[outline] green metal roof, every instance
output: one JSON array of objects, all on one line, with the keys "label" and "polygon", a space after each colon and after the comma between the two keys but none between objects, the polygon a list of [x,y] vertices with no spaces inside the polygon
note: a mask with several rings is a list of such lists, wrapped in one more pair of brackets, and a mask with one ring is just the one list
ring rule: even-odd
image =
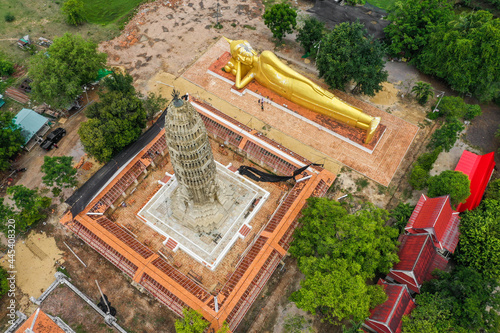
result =
[{"label": "green metal roof", "polygon": [[23,108],[15,117],[13,121],[15,125],[19,126],[20,129],[25,141],[25,144],[30,141],[33,136],[50,120],[42,116],[30,109]]}]

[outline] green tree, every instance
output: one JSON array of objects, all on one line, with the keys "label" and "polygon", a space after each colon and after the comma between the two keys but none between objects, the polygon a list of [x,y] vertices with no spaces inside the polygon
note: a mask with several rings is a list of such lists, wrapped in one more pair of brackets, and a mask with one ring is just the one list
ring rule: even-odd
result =
[{"label": "green tree", "polygon": [[86,111],[86,115],[90,119],[82,124],[78,132],[83,145],[87,152],[101,162],[105,162],[109,160],[117,153],[129,144],[135,141],[141,134],[142,130],[146,124],[146,113],[143,107],[142,101],[136,96],[132,94],[125,94],[120,91],[110,91],[100,95],[100,101],[90,106]]},{"label": "green tree", "polygon": [[97,52],[97,45],[91,41],[87,41],[80,36],[67,33],[60,38],[56,38],[46,53],[40,52],[31,58],[29,69],[29,76],[33,81],[31,84],[33,98],[41,102],[45,102],[56,108],[65,108],[72,104],[75,99],[82,93],[82,86],[94,80],[97,76],[97,71],[105,66],[107,54],[103,53]]},{"label": "green tree", "polygon": [[14,67],[13,63],[7,60],[1,59],[0,60],[0,76],[8,76],[14,73]]},{"label": "green tree", "polygon": [[369,316],[370,309],[384,302],[387,298],[380,285],[366,285],[366,274],[359,263],[340,258],[335,259],[326,256],[322,258],[310,257],[299,258],[299,268],[306,278],[300,282],[301,288],[292,294],[291,299],[300,308],[313,314],[321,313],[330,323],[339,323],[345,318],[359,321]]},{"label": "green tree", "polygon": [[462,93],[472,93],[481,101],[490,101],[500,95],[500,83],[498,79],[500,75],[500,61],[498,55],[500,51],[500,19],[494,18],[491,13],[484,11],[478,11],[465,15],[457,16],[452,20],[442,23],[433,30],[428,43],[422,51],[418,58],[417,67],[426,74],[431,74],[443,79],[455,90]]},{"label": "green tree", "polygon": [[331,88],[345,90],[345,86],[351,81],[356,83],[352,93],[361,93],[372,96],[383,88],[381,83],[387,80],[388,74],[384,69],[384,47],[370,35],[361,23],[357,22],[353,23],[343,22],[323,38],[317,59],[317,67],[320,75]]},{"label": "green tree", "polygon": [[466,212],[461,214],[460,229],[460,236],[456,256],[457,261],[461,264],[472,268],[480,272],[485,276],[495,279],[500,279],[500,201],[489,199],[485,199],[476,210]]},{"label": "green tree", "polygon": [[424,332],[429,333],[460,332],[455,330],[451,312],[447,303],[448,300],[444,299],[438,294],[422,293],[424,294],[417,295],[416,300],[417,307],[413,309],[409,316],[404,316],[402,319],[402,333],[420,333]]},{"label": "green tree", "polygon": [[347,3],[354,6],[357,5],[363,5],[367,2],[364,0],[346,0]]},{"label": "green tree", "polygon": [[288,34],[292,33],[296,26],[296,21],[297,13],[295,9],[291,7],[288,3],[282,3],[274,5],[270,8],[266,10],[263,16],[265,25],[270,29],[273,34],[274,38],[281,42],[284,37]]},{"label": "green tree", "polygon": [[439,112],[433,113],[434,117],[431,118],[444,117],[448,120],[452,120],[455,118],[462,118],[466,120],[471,120],[477,116],[481,114],[481,109],[479,105],[468,104],[464,102],[463,98],[456,96],[444,96],[439,104]]},{"label": "green tree", "polygon": [[84,4],[82,0],[68,0],[64,2],[64,3],[61,9],[66,18],[67,23],[71,25],[75,25],[76,26],[86,21],[84,15]]},{"label": "green tree", "polygon": [[44,156],[44,163],[41,167],[41,171],[45,174],[42,178],[43,183],[48,186],[54,186],[54,183],[61,188],[66,187],[71,187],[77,185],[76,175],[77,171],[72,165],[73,157],[71,156],[64,156],[54,157]]},{"label": "green tree", "polygon": [[424,153],[420,155],[417,159],[417,163],[421,165],[426,171],[430,171],[432,168],[439,155],[443,150],[442,147],[438,146],[431,152]]},{"label": "green tree", "polygon": [[301,289],[293,294],[291,299],[302,309],[315,313],[319,310],[331,322],[339,322],[348,317],[357,321],[364,319],[369,313],[369,309],[384,301],[385,295],[378,286],[366,285],[367,279],[373,278],[376,273],[386,273],[398,259],[395,239],[399,233],[395,228],[385,226],[390,214],[386,211],[369,204],[354,214],[350,214],[339,203],[323,198],[309,198],[307,207],[302,211],[301,226],[294,232],[294,239],[289,252],[298,259],[298,265],[305,278],[301,283]]},{"label": "green tree", "polygon": [[433,90],[431,84],[424,82],[420,81],[416,83],[416,85],[412,88],[412,92],[415,93],[417,100],[420,105],[424,105],[427,103],[428,99],[434,95]]},{"label": "green tree", "polygon": [[175,328],[177,333],[203,333],[209,325],[207,321],[203,319],[202,315],[196,311],[192,309],[184,308],[183,311],[183,318],[176,320],[175,324]]},{"label": "green tree", "polygon": [[488,187],[487,187],[485,196],[486,198],[495,200],[500,201],[500,178],[489,182]]},{"label": "green tree", "polygon": [[443,126],[435,131],[432,135],[428,147],[434,149],[438,147],[442,147],[445,151],[449,151],[453,147],[455,143],[458,138],[460,132],[464,130],[464,126],[461,121],[456,118],[452,118],[447,120]]},{"label": "green tree", "polygon": [[409,205],[411,204],[407,203],[400,202],[395,208],[390,211],[390,215],[395,221],[395,226],[399,231],[401,233],[403,232],[412,214],[415,207],[414,205]]},{"label": "green tree", "polygon": [[147,118],[149,120],[153,119],[154,116],[159,112],[163,110],[164,110],[167,105],[169,99],[163,98],[162,94],[158,94],[158,95],[153,92],[149,92],[147,98],[143,99],[143,106],[146,112]]},{"label": "green tree", "polygon": [[428,43],[430,34],[437,25],[441,22],[446,22],[453,17],[452,3],[448,0],[407,0],[396,2],[394,7],[389,11],[388,20],[392,23],[384,29],[388,43],[388,51],[392,56],[404,57],[411,60],[415,58]]},{"label": "green tree", "polygon": [[8,111],[0,112],[0,172],[9,168],[10,164],[9,160],[17,154],[21,149],[24,143],[24,139],[19,128],[15,126],[13,122],[14,114]]},{"label": "green tree", "polygon": [[470,195],[470,181],[467,175],[459,171],[445,170],[438,175],[433,177],[429,181],[429,186],[428,193],[429,197],[437,197],[446,195],[450,195],[450,200],[452,205],[455,206],[466,201],[466,200]]},{"label": "green tree", "polygon": [[429,172],[432,168],[434,163],[440,154],[443,150],[441,146],[437,146],[432,152],[428,152],[423,154],[419,156],[414,164],[409,177],[409,182],[412,187],[417,190],[421,190],[427,187],[430,176]]},{"label": "green tree", "polygon": [[120,92],[124,94],[130,94],[135,95],[136,93],[135,89],[132,84],[133,84],[133,80],[132,76],[127,73],[123,73],[116,71],[112,71],[114,72],[107,76],[102,80],[102,86],[109,91],[116,91]]},{"label": "green tree", "polygon": [[[4,204],[3,197],[0,201],[0,216],[11,218],[15,220],[16,231],[26,231],[28,227],[41,220],[47,217],[46,209],[51,205],[51,198],[41,196],[36,188],[32,190],[22,185],[17,185],[8,188],[7,193],[16,206],[14,207]],[[5,233],[7,232],[6,225],[7,219],[0,220],[0,229]]]},{"label": "green tree", "polygon": [[321,21],[310,15],[304,22],[303,27],[299,29],[296,40],[301,46],[305,50],[306,54],[312,54],[314,57],[316,54],[316,48],[318,47],[318,43],[322,40],[323,36],[324,36],[325,24]]},{"label": "green tree", "polygon": [[430,177],[429,171],[425,169],[421,164],[415,163],[413,167],[410,174],[409,180],[409,184],[416,190],[422,190],[427,187]]},{"label": "green tree", "polygon": [[[203,333],[209,325],[207,321],[203,319],[202,315],[193,309],[183,308],[183,318],[176,320],[175,325],[176,333]],[[224,322],[223,326],[218,329],[216,333],[229,333],[229,328],[226,322]]]},{"label": "green tree", "polygon": [[[438,278],[425,283],[421,295],[416,296],[417,308],[413,310],[409,318],[403,319],[403,332],[407,333],[420,332],[458,332],[462,333],[471,332],[497,332],[500,328],[499,312],[500,308],[500,295],[495,289],[499,287],[497,279],[490,278],[470,268],[459,266],[450,273],[438,272]],[[427,327],[434,328],[426,331]]]}]

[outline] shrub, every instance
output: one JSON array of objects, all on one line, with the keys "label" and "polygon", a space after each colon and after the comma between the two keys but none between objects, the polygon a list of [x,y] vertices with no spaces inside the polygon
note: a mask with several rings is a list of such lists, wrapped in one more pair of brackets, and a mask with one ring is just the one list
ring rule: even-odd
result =
[{"label": "shrub", "polygon": [[450,96],[446,96],[441,99],[438,107],[440,112],[433,113],[428,116],[431,120],[441,116],[446,117],[447,120],[455,118],[462,118],[466,120],[471,120],[475,117],[481,114],[481,109],[479,105],[472,104],[468,104],[464,102],[463,98],[459,97]]},{"label": "shrub", "polygon": [[443,149],[440,145],[431,152],[425,153],[419,156],[412,169],[410,176],[409,182],[412,187],[417,190],[423,190],[427,185],[430,177],[429,172],[432,168],[434,163]]},{"label": "shrub", "polygon": [[15,20],[15,16],[13,14],[9,13],[7,13],[4,17],[6,22],[13,22]]},{"label": "shrub", "polygon": [[409,182],[412,187],[417,190],[421,190],[425,188],[427,186],[429,178],[430,178],[429,171],[424,169],[420,164],[416,163],[413,168],[410,174],[410,177]]},{"label": "shrub", "polygon": [[440,128],[435,131],[432,136],[428,147],[433,149],[441,146],[445,151],[449,151],[453,147],[455,143],[458,138],[458,134],[464,129],[464,125],[457,118],[453,118],[448,121]]},{"label": "shrub", "polygon": [[10,75],[14,73],[14,65],[10,61],[4,60],[0,60],[0,76],[6,76]]},{"label": "shrub", "polygon": [[417,160],[417,163],[421,165],[425,170],[429,171],[431,170],[434,163],[437,159],[439,155],[443,150],[444,149],[440,146],[436,148],[431,152],[425,153],[419,156]]},{"label": "shrub", "polygon": [[410,205],[409,203],[404,203],[400,202],[395,208],[390,211],[390,216],[395,219],[395,223],[394,227],[396,227],[399,231],[401,233],[403,232],[406,225],[415,207],[414,205]]},{"label": "shrub", "polygon": [[481,109],[479,105],[471,105],[467,104],[467,109],[465,113],[463,118],[466,120],[471,120],[475,118],[477,116],[481,115],[482,113]]},{"label": "shrub", "polygon": [[500,178],[495,180],[494,180],[489,183],[485,195],[487,199],[493,199],[499,201],[500,201]]}]

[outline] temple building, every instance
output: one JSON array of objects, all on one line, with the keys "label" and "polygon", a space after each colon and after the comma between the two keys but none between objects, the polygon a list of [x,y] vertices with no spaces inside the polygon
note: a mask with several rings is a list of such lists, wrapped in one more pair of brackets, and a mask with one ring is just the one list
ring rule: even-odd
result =
[{"label": "temple building", "polygon": [[165,123],[166,143],[170,152],[171,160],[179,186],[172,194],[172,210],[178,221],[182,221],[182,223],[193,230],[209,232],[220,226],[227,211],[232,206],[230,198],[234,195],[231,188],[219,178],[205,126],[199,114],[189,102],[185,102],[176,94],[173,101],[168,108]]}]

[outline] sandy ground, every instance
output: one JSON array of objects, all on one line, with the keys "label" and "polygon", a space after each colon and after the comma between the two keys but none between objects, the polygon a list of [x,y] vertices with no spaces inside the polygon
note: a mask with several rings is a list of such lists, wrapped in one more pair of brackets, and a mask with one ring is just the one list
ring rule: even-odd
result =
[{"label": "sandy ground", "polygon": [[[38,298],[41,294],[54,280],[54,275],[56,271],[56,265],[62,263],[62,251],[57,247],[55,239],[46,235],[45,233],[40,233],[32,232],[27,238],[21,241],[16,244],[16,284],[26,295]],[[7,257],[3,257],[0,261],[0,265],[7,267]]]}]

